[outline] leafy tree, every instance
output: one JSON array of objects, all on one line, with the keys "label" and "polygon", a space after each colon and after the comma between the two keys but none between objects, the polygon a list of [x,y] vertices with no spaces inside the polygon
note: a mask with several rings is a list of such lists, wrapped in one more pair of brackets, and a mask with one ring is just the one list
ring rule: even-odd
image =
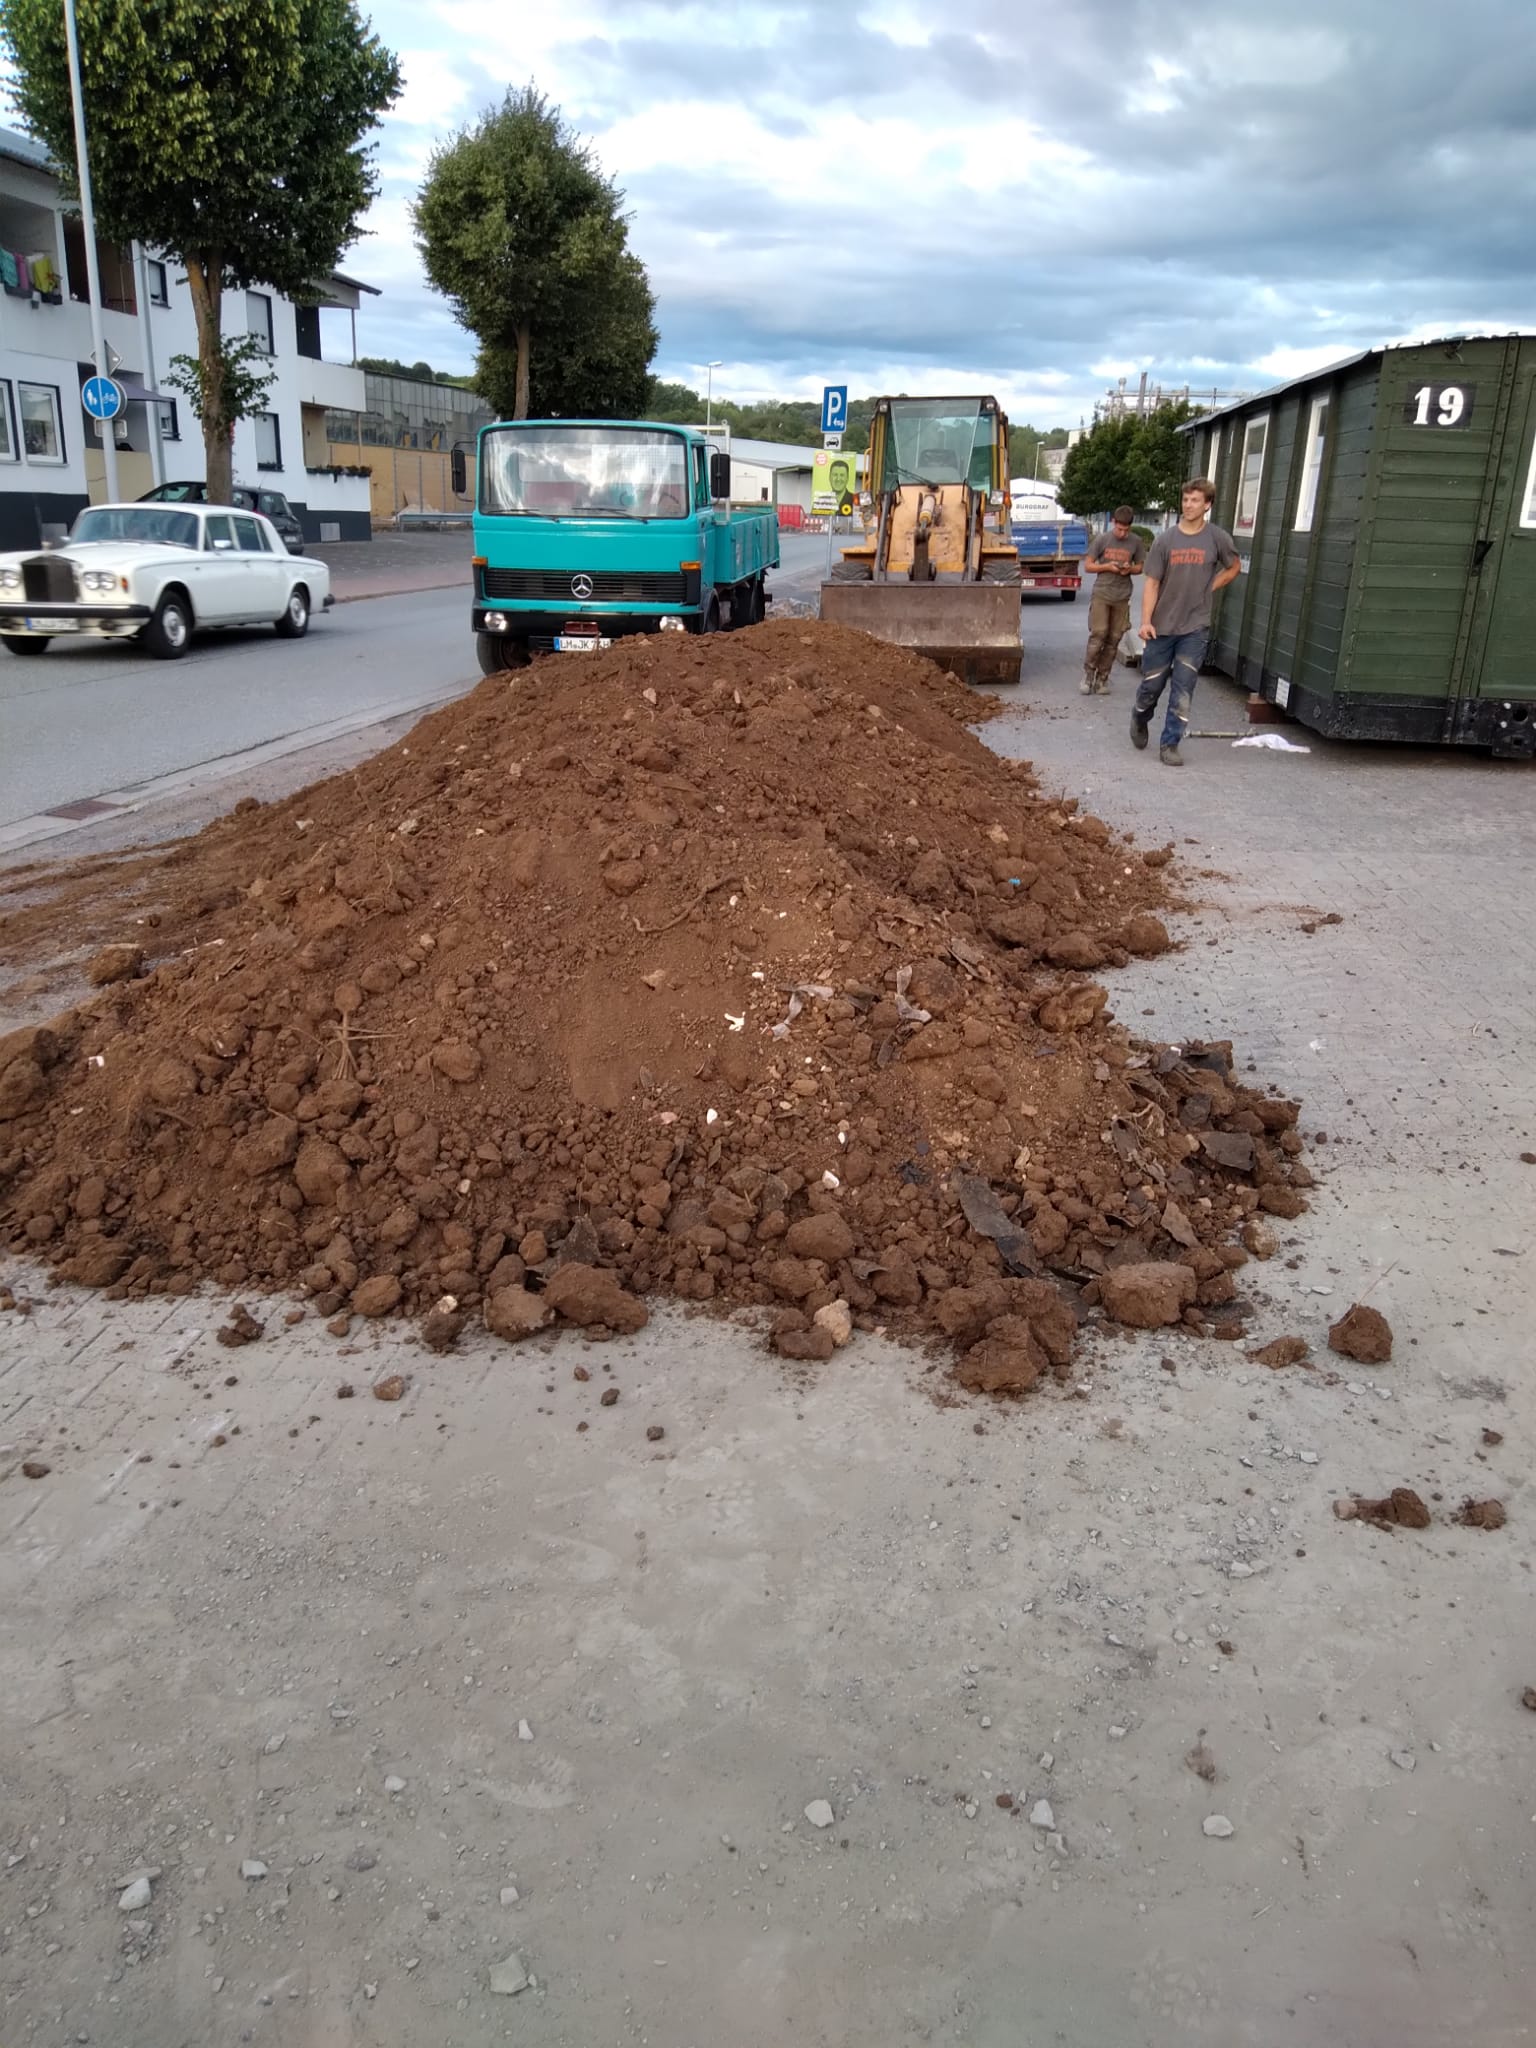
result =
[{"label": "leafy tree", "polygon": [[1200,416],[1202,408],[1184,400],[1166,403],[1140,421],[1135,447],[1136,488],[1129,500],[1138,507],[1165,512],[1178,511],[1189,458],[1189,438],[1177,431],[1182,423]]},{"label": "leafy tree", "polygon": [[[538,376],[541,391],[595,415],[609,392],[639,393],[657,342],[645,269],[630,251],[621,195],[551,102],[530,84],[435,152],[412,212],[427,277],[480,342],[482,367],[512,402],[498,408],[512,418],[528,417]],[[582,381],[577,366],[584,365],[591,384]]]},{"label": "leafy tree", "polygon": [[1101,421],[1067,452],[1057,500],[1064,511],[1081,516],[1104,512],[1126,501],[1135,506],[1141,477],[1135,454],[1138,423],[1132,416]]},{"label": "leafy tree", "polygon": [[627,250],[617,259],[604,291],[600,319],[579,312],[564,331],[551,324],[530,366],[527,397],[528,414],[518,415],[518,351],[495,345],[481,347],[473,383],[499,417],[645,418],[650,382],[647,366],[657,340],[652,320],[653,300],[641,261]]},{"label": "leafy tree", "polygon": [[[186,396],[205,431],[205,446],[214,441],[227,452],[236,422],[263,409],[266,393],[277,372],[262,344],[255,336],[231,337],[218,337],[223,369],[214,396],[200,358],[180,353],[173,355],[165,381]],[[220,496],[210,488],[212,502],[220,502]]]},{"label": "leafy tree", "polygon": [[[358,235],[358,221],[378,186],[365,139],[400,91],[400,69],[350,0],[77,0],[81,66],[98,225],[103,236],[119,242],[135,239],[185,267],[197,322],[196,406],[203,424],[210,497],[227,498],[232,482],[230,427],[254,387],[241,381],[241,346],[222,337],[222,296],[226,289],[263,285],[301,299]],[[57,0],[4,0],[0,37],[15,69],[11,92],[24,120],[69,177],[77,175],[63,10]]]}]

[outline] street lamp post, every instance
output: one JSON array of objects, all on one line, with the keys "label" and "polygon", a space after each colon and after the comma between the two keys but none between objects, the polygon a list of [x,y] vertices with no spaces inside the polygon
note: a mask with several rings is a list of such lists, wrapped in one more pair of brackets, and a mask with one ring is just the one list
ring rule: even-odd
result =
[{"label": "street lamp post", "polygon": [[712,380],[713,370],[718,367],[722,367],[722,361],[718,359],[707,364],[706,433],[712,424]]},{"label": "street lamp post", "polygon": [[[110,377],[111,369],[105,343],[100,280],[95,235],[93,202],[89,171],[83,95],[74,0],[65,0],[64,12],[71,87],[83,234],[85,247],[92,336],[97,376]],[[101,421],[100,425],[106,498],[110,504],[119,497],[114,421]]]}]

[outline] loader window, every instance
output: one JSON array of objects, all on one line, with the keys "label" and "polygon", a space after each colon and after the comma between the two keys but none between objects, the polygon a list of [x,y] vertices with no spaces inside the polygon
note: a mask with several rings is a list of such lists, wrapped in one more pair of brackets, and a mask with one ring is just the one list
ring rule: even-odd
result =
[{"label": "loader window", "polygon": [[542,422],[489,430],[482,439],[480,467],[480,509],[483,514],[513,516],[634,518],[677,517],[686,509],[689,493],[686,445],[680,436],[652,430],[575,426]]},{"label": "loader window", "polygon": [[948,484],[966,482],[981,490],[991,489],[994,429],[992,416],[973,405],[915,400],[894,400],[891,405],[891,431],[886,440],[886,474],[876,486],[885,490],[898,483]]}]

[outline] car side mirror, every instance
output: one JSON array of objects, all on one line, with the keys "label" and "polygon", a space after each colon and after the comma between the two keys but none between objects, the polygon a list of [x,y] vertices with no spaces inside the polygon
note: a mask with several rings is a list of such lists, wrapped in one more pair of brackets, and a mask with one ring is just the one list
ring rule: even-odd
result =
[{"label": "car side mirror", "polygon": [[463,496],[468,494],[467,464],[464,450],[455,447],[451,452],[450,468],[452,489],[456,495]]},{"label": "car side mirror", "polygon": [[727,452],[716,450],[711,453],[709,474],[711,497],[716,500],[729,499],[731,492],[731,458]]}]

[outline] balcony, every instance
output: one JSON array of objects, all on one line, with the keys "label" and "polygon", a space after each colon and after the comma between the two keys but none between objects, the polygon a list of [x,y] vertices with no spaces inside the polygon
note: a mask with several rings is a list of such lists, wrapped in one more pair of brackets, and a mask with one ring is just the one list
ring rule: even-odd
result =
[{"label": "balcony", "polygon": [[294,389],[300,404],[355,412],[363,410],[365,402],[365,373],[352,364],[317,360],[300,352],[293,365]]}]

